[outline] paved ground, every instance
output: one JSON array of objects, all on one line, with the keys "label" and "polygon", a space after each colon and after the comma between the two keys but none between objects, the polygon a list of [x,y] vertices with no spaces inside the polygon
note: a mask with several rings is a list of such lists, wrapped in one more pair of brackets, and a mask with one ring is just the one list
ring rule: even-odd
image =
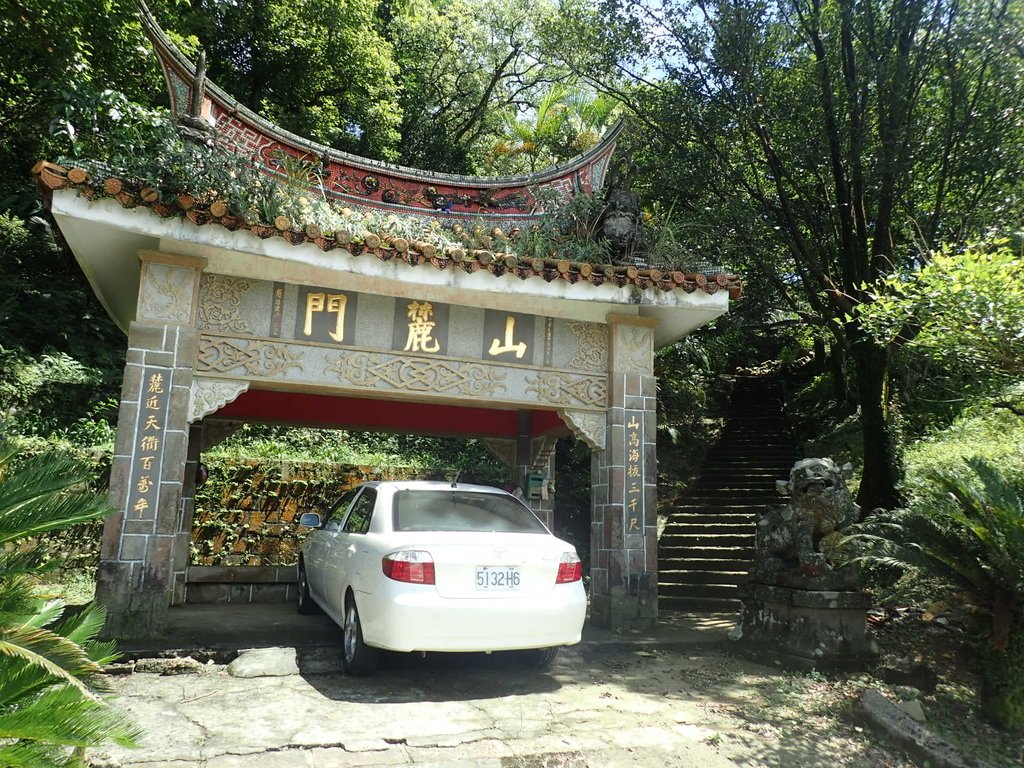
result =
[{"label": "paved ground", "polygon": [[139,672],[114,678],[118,702],[146,732],[140,749],[90,753],[92,765],[155,768],[190,765],[212,768],[299,768],[323,766],[438,766],[494,768],[569,768],[633,766],[713,768],[736,765],[718,752],[717,720],[702,697],[692,692],[686,669],[707,673],[702,649],[724,642],[733,616],[671,617],[655,632],[623,637],[589,627],[583,644],[565,651],[548,672],[529,668],[513,655],[384,655],[380,672],[372,678],[356,679],[338,673],[338,630],[323,617],[297,617],[291,606],[199,606],[173,611],[173,626],[162,643],[129,647],[129,656],[140,659],[170,648],[225,660],[238,648],[284,646],[278,656],[298,659],[299,674],[238,679],[223,664],[209,663],[199,672],[171,675]]}]

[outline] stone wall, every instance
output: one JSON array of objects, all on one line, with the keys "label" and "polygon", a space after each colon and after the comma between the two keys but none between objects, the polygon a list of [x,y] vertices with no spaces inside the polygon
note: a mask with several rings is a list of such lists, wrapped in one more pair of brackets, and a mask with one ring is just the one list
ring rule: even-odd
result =
[{"label": "stone wall", "polygon": [[290,566],[296,564],[299,547],[308,530],[298,524],[298,517],[304,512],[326,513],[341,494],[352,487],[366,481],[416,478],[422,474],[411,468],[391,468],[262,460],[206,460],[211,477],[197,492],[191,539],[190,566]]}]

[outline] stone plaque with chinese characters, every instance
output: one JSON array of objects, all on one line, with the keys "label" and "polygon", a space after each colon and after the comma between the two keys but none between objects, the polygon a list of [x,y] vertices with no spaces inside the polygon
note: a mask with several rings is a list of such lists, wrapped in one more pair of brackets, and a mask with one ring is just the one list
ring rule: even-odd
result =
[{"label": "stone plaque with chinese characters", "polygon": [[447,355],[447,343],[449,328],[449,305],[415,299],[413,300],[396,300],[392,341],[392,350],[403,352]]},{"label": "stone plaque with chinese characters", "polygon": [[608,326],[603,323],[576,321],[493,308],[439,302],[415,293],[402,297],[352,291],[328,286],[313,286],[264,281],[207,273],[201,279],[197,329],[200,333],[196,372],[206,377],[274,383],[297,387],[340,387],[347,391],[405,391],[428,397],[487,399],[491,404],[513,407],[571,408],[577,411],[603,411],[607,404]]},{"label": "stone plaque with chinese characters", "polygon": [[170,370],[161,368],[145,367],[136,428],[136,442],[133,447],[131,471],[129,480],[128,515],[129,519],[156,520],[163,457],[165,433],[170,395]]},{"label": "stone plaque with chinese characters", "polygon": [[625,463],[625,533],[643,533],[645,516],[644,475],[644,412],[637,410],[627,410],[624,415]]},{"label": "stone plaque with chinese characters", "polygon": [[357,307],[357,294],[305,286],[299,289],[298,300],[298,311],[296,315],[295,338],[323,342],[334,342],[340,344],[351,344],[354,337],[353,325]]},{"label": "stone plaque with chinese characters", "polygon": [[535,335],[534,328],[535,316],[492,310],[485,310],[484,321],[484,358],[529,364],[534,362]]}]

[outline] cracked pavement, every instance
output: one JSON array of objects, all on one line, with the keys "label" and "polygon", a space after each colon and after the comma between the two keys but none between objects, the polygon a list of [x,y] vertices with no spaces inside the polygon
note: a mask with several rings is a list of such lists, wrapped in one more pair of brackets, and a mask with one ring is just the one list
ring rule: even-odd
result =
[{"label": "cracked pavement", "polygon": [[685,670],[699,661],[668,652],[579,647],[565,650],[549,671],[531,669],[513,655],[385,655],[379,674],[365,679],[332,672],[249,678],[231,677],[224,666],[209,664],[198,673],[166,675],[139,673],[113,678],[117,703],[146,731],[140,748],[90,752],[90,764],[97,768],[197,766],[208,768],[316,768],[323,766],[475,766],[481,768],[569,768],[639,766],[714,768],[735,765],[715,748],[721,719],[690,687]]}]

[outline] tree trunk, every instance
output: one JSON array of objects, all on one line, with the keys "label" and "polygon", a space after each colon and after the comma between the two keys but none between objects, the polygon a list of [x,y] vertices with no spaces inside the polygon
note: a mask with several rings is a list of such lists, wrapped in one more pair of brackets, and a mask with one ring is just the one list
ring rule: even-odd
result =
[{"label": "tree trunk", "polygon": [[902,505],[902,497],[899,489],[902,473],[902,469],[896,430],[889,407],[888,375],[889,351],[884,347],[862,340],[852,346],[851,355],[856,365],[856,381],[861,414],[864,466],[857,500],[864,514],[869,514],[878,508],[893,509]]},{"label": "tree trunk", "polygon": [[836,406],[844,412],[851,412],[854,405],[852,394],[850,390],[847,375],[847,358],[846,353],[842,346],[834,342],[830,347],[827,360],[833,396]]}]

